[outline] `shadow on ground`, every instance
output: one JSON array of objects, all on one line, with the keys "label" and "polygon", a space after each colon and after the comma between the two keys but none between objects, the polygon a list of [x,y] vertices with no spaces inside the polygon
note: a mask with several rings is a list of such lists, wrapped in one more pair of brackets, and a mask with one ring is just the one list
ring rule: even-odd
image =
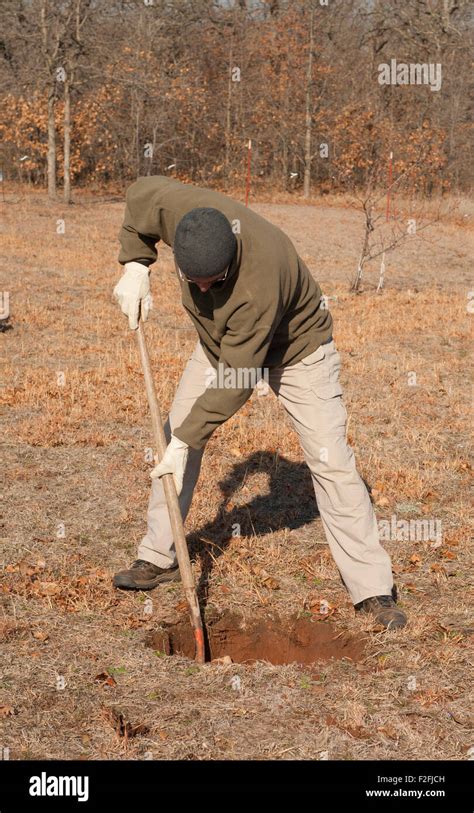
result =
[{"label": "shadow on ground", "polygon": [[[235,465],[226,479],[216,483],[222,493],[222,500],[213,519],[187,537],[191,559],[199,558],[201,565],[201,574],[197,588],[200,601],[206,603],[207,587],[215,560],[224,554],[233,536],[245,537],[266,534],[285,529],[294,530],[305,526],[320,516],[309,469],[305,462],[296,463],[278,455],[267,452],[257,452]],[[234,505],[246,484],[255,474],[268,474],[269,488],[267,494],[258,494],[247,503]],[[364,480],[370,496],[371,486]]]},{"label": "shadow on ground", "polygon": [[[202,598],[211,573],[214,560],[223,554],[234,536],[244,537],[271,533],[285,528],[291,530],[303,527],[319,516],[310,471],[305,463],[297,463],[267,452],[256,452],[245,460],[234,465],[228,477],[216,484],[222,491],[222,500],[214,517],[199,529],[188,536],[191,558],[199,558],[201,563],[201,576],[198,587],[199,593]],[[248,502],[236,505],[242,490],[255,474],[268,474],[269,486],[267,493],[257,495]]]}]

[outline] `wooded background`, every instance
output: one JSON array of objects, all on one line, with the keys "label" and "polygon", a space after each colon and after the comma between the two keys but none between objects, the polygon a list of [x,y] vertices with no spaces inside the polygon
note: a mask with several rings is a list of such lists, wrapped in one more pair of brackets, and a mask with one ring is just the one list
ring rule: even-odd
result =
[{"label": "wooded background", "polygon": [[[371,178],[385,182],[388,157],[393,150],[394,177],[406,172],[414,192],[466,191],[472,182],[469,118],[469,82],[472,15],[467,0],[406,0],[390,3],[379,0],[246,0],[219,2],[204,0],[0,0],[1,28],[0,49],[2,168],[4,178],[48,186],[50,197],[60,193],[69,201],[72,186],[118,187],[140,175],[166,174],[205,185],[231,189],[245,184],[248,139],[252,140],[252,188],[293,191],[306,197],[331,191],[357,191]],[[428,85],[380,86],[377,66],[391,61],[442,64],[442,88],[436,93]]]}]

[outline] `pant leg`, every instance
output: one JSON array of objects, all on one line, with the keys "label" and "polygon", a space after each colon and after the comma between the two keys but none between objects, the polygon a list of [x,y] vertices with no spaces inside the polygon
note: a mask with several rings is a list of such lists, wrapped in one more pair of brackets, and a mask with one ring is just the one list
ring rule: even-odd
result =
[{"label": "pant leg", "polygon": [[[138,548],[138,558],[152,563],[161,568],[168,568],[174,566],[177,560],[165,494],[161,478],[152,480],[147,517],[148,529]],[[181,425],[196,400],[206,388],[206,375],[211,366],[199,342],[198,342],[182,374],[164,429],[167,442],[170,441],[172,431]],[[190,448],[183,480],[183,488],[178,498],[183,522],[188,513],[196,483],[198,479],[204,448],[197,450]]]},{"label": "pant leg", "polygon": [[332,340],[298,363],[270,371],[269,383],[291,418],[301,444],[312,478],[320,515],[331,552],[354,604],[374,595],[390,595],[393,584],[390,557],[380,543],[376,519],[366,487],[357,471],[353,452],[346,442],[345,436],[347,415],[342,399],[342,391],[339,381],[340,357]]}]

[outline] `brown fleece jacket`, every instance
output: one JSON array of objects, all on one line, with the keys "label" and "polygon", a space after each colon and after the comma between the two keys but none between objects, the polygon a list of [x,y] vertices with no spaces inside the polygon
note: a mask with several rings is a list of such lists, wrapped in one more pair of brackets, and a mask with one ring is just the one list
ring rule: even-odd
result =
[{"label": "brown fleece jacket", "polygon": [[322,303],[321,290],[289,239],[281,230],[247,207],[220,193],[190,185],[162,176],[151,176],[138,179],[127,191],[125,216],[120,235],[120,264],[135,261],[149,265],[157,259],[156,243],[161,239],[172,248],[176,228],[181,218],[194,207],[214,207],[228,218],[237,239],[237,251],[225,281],[214,285],[204,294],[195,285],[179,278],[183,305],[195,326],[202,346],[213,368],[232,368],[236,373],[231,387],[222,375],[196,401],[181,426],[175,429],[174,434],[193,448],[203,447],[215,429],[230,418],[248,399],[253,389],[245,375],[239,376],[239,371],[256,370],[294,364],[317,349],[332,334],[332,317]]}]

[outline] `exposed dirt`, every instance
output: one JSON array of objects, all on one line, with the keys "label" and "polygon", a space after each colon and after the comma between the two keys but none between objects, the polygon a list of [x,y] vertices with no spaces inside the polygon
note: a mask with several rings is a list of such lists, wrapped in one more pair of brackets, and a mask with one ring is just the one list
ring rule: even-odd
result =
[{"label": "exposed dirt", "polygon": [[[247,619],[242,615],[226,612],[219,617],[206,623],[207,639],[207,659],[212,660],[229,656],[234,663],[253,663],[257,661],[265,661],[275,665],[296,663],[305,664],[336,659],[347,658],[354,662],[359,660],[364,652],[364,640],[361,635],[353,636],[340,630],[329,622],[319,621],[312,618],[294,616],[282,619],[277,615]],[[180,654],[190,658],[194,658],[194,640],[189,620],[184,619],[176,624],[166,626],[147,637],[147,645],[168,655]]]}]

